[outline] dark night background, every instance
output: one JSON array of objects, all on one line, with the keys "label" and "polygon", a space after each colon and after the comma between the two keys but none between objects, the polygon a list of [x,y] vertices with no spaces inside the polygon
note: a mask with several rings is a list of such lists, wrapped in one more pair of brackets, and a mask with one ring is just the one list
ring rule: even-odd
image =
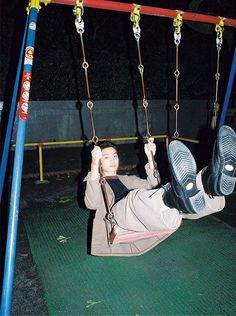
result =
[{"label": "dark night background", "polygon": [[[124,13],[86,8],[83,18],[85,22],[85,30],[84,37],[87,59],[89,63],[89,74],[92,99],[129,99],[141,97],[141,91],[139,74],[137,70],[137,50],[128,13]],[[84,75],[81,65],[82,60],[79,37],[75,30],[72,6],[50,4],[46,7],[42,4],[38,20],[30,100],[73,100],[86,99]],[[209,24],[184,21],[179,59],[180,79],[180,99],[203,99],[214,98],[216,63],[215,35],[214,26]],[[175,65],[175,47],[173,41],[173,32],[172,19],[148,16],[141,16],[141,38],[142,58],[145,69],[144,73],[147,93],[147,98],[167,99],[175,97],[175,82],[173,73]],[[25,10],[28,2],[15,0],[10,2],[3,0],[1,4],[1,73],[0,80],[1,94],[0,99],[6,101],[11,95],[11,90],[14,80],[26,15]],[[236,9],[235,0],[219,1],[169,1],[139,1],[138,3],[148,5],[223,16],[236,19]],[[219,92],[220,98],[224,95],[231,63],[233,49],[235,45],[235,29],[230,27],[225,27],[223,46],[221,52],[221,60],[220,69],[221,75]]]}]

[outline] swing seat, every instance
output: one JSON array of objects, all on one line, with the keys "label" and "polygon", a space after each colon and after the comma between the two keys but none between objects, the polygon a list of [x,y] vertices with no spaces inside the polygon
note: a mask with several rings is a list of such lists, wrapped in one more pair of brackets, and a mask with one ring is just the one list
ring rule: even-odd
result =
[{"label": "swing seat", "polygon": [[155,237],[163,237],[164,235],[171,234],[175,231],[174,230],[170,230],[152,231],[137,231],[125,230],[117,225],[113,227],[113,228],[110,235],[110,240],[111,244],[128,243],[133,241],[137,241],[137,240],[150,238]]}]

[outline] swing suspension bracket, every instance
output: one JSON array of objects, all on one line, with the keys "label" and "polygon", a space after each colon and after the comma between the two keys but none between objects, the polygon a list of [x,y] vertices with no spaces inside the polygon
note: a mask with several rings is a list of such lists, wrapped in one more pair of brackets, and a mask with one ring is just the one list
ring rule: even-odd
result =
[{"label": "swing suspension bracket", "polygon": [[140,19],[140,10],[141,6],[136,4],[134,4],[134,9],[132,13],[131,11],[130,19],[132,23],[133,21],[133,31],[136,41],[139,42],[141,35],[141,29],[139,25]]},{"label": "swing suspension bracket", "polygon": [[174,18],[173,23],[174,28],[175,26],[176,33],[180,33],[181,32],[181,28],[183,24],[183,16],[184,12],[179,10],[176,10],[177,14],[176,18]]},{"label": "swing suspension bracket", "polygon": [[140,14],[140,12],[141,6],[137,4],[134,4],[134,8],[132,13],[131,11],[130,19],[132,23],[133,22],[135,27],[138,28],[139,28]]},{"label": "swing suspension bracket", "polygon": [[77,0],[73,10],[73,12],[76,17],[75,24],[77,32],[81,35],[84,33],[84,22],[82,18],[84,12],[83,1],[84,0]]},{"label": "swing suspension bracket", "polygon": [[76,0],[76,5],[74,7],[73,12],[76,16],[76,20],[79,24],[82,20],[82,17],[84,12],[83,1],[84,0]]},{"label": "swing suspension bracket", "polygon": [[225,17],[221,17],[219,16],[220,21],[218,22],[220,23],[216,24],[215,29],[217,35],[216,36],[216,45],[218,52],[221,48],[223,40],[224,24],[226,19]]},{"label": "swing suspension bracket", "polygon": [[174,41],[175,45],[179,45],[181,40],[181,28],[183,24],[183,16],[184,12],[179,10],[176,10],[177,14],[176,19],[175,17],[173,21],[173,25],[175,28],[174,37]]}]

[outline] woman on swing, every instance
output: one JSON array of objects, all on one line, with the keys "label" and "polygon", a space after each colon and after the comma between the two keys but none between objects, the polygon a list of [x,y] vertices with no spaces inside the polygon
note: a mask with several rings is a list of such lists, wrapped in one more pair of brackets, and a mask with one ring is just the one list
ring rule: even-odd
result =
[{"label": "woman on swing", "polygon": [[[183,219],[197,219],[222,210],[226,204],[224,196],[232,193],[234,189],[236,180],[236,134],[229,126],[222,126],[219,130],[210,164],[197,174],[195,161],[190,151],[182,142],[175,140],[170,143],[168,150],[168,158],[172,181],[160,188],[156,188],[161,183],[159,172],[154,177],[154,165],[152,157],[156,151],[156,145],[151,141],[144,145],[144,149],[148,162],[145,167],[147,176],[146,180],[137,177],[117,174],[119,162],[117,146],[110,142],[104,142],[94,148],[91,153],[92,157],[91,169],[86,178],[85,204],[90,209],[96,210],[93,226],[91,249],[91,255],[108,256],[129,256],[140,255],[151,249],[178,229]],[[123,234],[128,233],[126,240],[111,243],[110,237],[113,231]],[[107,225],[107,208],[112,211],[113,219],[113,225]],[[100,172],[105,180],[105,199],[100,182]],[[105,204],[107,200],[109,205]]]}]

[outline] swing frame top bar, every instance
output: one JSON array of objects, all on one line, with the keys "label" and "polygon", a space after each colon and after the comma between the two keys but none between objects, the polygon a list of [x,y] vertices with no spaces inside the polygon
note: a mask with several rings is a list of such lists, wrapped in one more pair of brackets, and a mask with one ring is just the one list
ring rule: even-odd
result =
[{"label": "swing frame top bar", "polygon": [[[125,3],[112,1],[102,0],[84,0],[83,5],[86,7],[108,10],[124,12],[132,12],[134,7],[133,3]],[[158,16],[162,17],[173,18],[172,19],[176,17],[176,10],[171,9],[167,9],[156,7],[141,5],[140,12],[145,15]],[[203,22],[212,24],[216,24],[220,22],[220,17],[203,14],[194,13],[190,12],[183,12],[183,19],[191,21]],[[74,0],[51,0],[51,3],[57,4],[72,5],[74,6],[77,2]],[[234,27],[236,27],[236,19],[232,19],[226,18],[223,25]]]}]

